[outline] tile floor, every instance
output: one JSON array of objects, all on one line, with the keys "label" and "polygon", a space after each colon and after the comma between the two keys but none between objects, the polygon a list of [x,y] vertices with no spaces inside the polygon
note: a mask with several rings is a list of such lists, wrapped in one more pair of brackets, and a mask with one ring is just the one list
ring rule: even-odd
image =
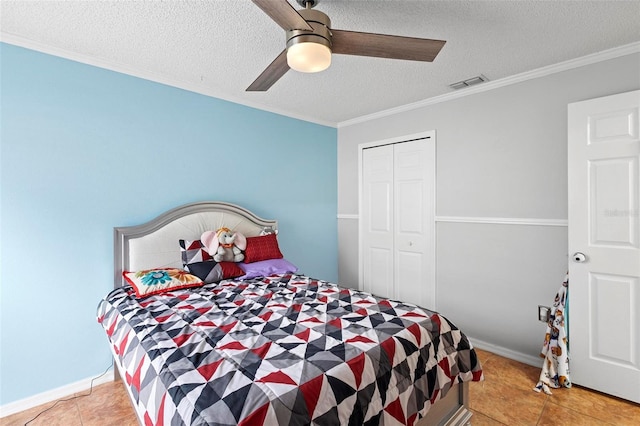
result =
[{"label": "tile floor", "polygon": [[602,425],[640,425],[640,405],[632,403],[603,394],[575,386],[570,389],[552,389],[553,396],[531,391],[538,380],[541,369],[524,364],[481,350],[477,350],[485,376],[485,381],[470,384],[470,407],[474,413],[472,425],[560,425],[575,426]]},{"label": "tile floor", "polygon": [[[575,426],[602,425],[640,425],[640,406],[578,387],[554,390],[551,396],[534,392],[532,388],[537,382],[540,372],[539,368],[529,366],[482,350],[477,350],[485,372],[485,382],[470,384],[470,406],[474,414],[472,421],[473,426],[492,425],[564,425]],[[137,422],[125,390],[119,381],[96,386],[90,396],[77,398],[59,403],[52,409],[43,413],[28,426],[136,426]],[[0,419],[0,426],[21,426],[53,403],[51,403]]]}]

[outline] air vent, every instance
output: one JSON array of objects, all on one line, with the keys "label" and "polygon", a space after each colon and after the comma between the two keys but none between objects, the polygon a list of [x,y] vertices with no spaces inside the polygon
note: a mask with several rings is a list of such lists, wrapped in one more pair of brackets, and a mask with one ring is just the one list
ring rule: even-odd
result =
[{"label": "air vent", "polygon": [[489,81],[488,78],[481,74],[480,75],[461,81],[454,83],[450,84],[449,87],[456,90],[468,87],[479,84],[484,82]]}]

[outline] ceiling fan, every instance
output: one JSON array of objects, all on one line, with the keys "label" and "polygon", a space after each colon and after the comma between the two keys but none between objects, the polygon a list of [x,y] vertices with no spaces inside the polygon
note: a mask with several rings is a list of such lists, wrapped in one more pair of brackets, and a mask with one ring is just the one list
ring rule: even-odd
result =
[{"label": "ceiling fan", "polygon": [[251,91],[266,91],[291,68],[303,72],[316,72],[324,70],[330,65],[332,53],[430,62],[433,61],[444,45],[446,41],[332,29],[329,17],[325,13],[312,9],[319,0],[295,0],[306,9],[297,11],[285,0],[251,0],[286,31],[286,47],[246,90]]}]

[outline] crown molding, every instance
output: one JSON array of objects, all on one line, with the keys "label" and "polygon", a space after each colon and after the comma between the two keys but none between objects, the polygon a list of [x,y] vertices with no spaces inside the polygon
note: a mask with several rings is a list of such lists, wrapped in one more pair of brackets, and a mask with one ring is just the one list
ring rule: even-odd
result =
[{"label": "crown molding", "polygon": [[393,108],[343,121],[338,123],[336,127],[340,128],[386,117],[451,100],[460,98],[530,80],[604,61],[640,52],[640,42],[634,42],[629,44],[610,49],[525,72],[464,89]]},{"label": "crown molding", "polygon": [[487,91],[560,72],[640,52],[640,41],[566,61],[496,80],[487,82],[480,85],[388,109],[336,123],[300,114],[296,114],[276,108],[268,107],[256,102],[251,102],[235,97],[223,95],[203,86],[159,75],[148,70],[135,69],[126,65],[88,55],[84,55],[31,40],[0,30],[0,42],[6,43],[85,64],[136,77],[203,95],[292,118],[334,128],[345,127],[413,110],[427,106]]},{"label": "crown molding", "polygon": [[291,118],[329,127],[336,128],[336,123],[323,120],[301,114],[296,114],[276,108],[271,108],[256,102],[249,102],[244,99],[223,95],[207,87],[176,79],[169,78],[147,70],[134,68],[120,63],[89,55],[85,55],[31,40],[2,31],[0,31],[0,42],[9,44],[85,64],[136,77],[210,97],[273,113]]}]

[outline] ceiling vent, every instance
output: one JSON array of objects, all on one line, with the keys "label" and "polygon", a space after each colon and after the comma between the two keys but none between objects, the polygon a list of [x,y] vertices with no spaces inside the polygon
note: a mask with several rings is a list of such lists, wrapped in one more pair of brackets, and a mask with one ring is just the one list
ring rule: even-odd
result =
[{"label": "ceiling vent", "polygon": [[489,81],[488,78],[481,74],[480,75],[461,81],[454,83],[450,84],[449,87],[456,90],[468,87]]}]

